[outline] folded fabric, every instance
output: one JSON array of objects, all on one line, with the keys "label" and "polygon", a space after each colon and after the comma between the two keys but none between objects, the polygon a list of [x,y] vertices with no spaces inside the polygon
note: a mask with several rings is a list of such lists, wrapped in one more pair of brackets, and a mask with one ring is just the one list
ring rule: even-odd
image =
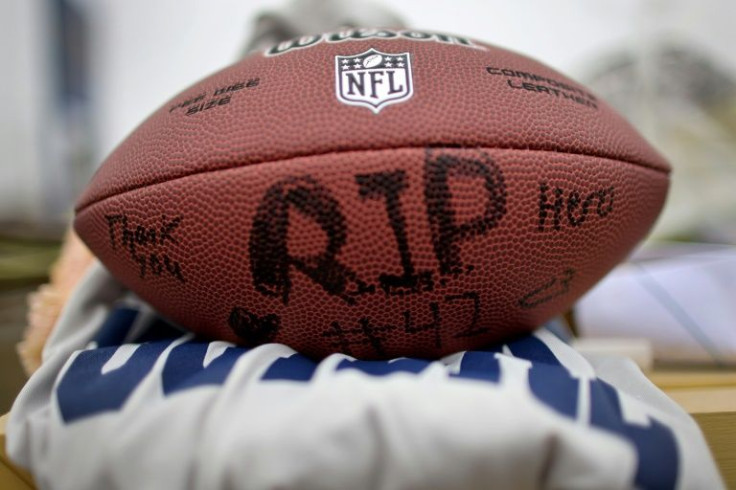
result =
[{"label": "folded fabric", "polygon": [[380,489],[413,488],[719,488],[724,487],[697,424],[682,410],[646,380],[636,366],[623,360],[591,363],[546,330],[480,351],[459,353],[437,361],[404,358],[387,361],[362,361],[336,354],[317,362],[277,343],[249,349],[222,342],[204,342],[176,328],[135,299],[120,300],[126,293],[100,266],[94,266],[72,296],[44,352],[44,363],[28,382],[15,403],[7,429],[8,451],[14,461],[31,470],[41,488],[75,489],[248,488]]}]

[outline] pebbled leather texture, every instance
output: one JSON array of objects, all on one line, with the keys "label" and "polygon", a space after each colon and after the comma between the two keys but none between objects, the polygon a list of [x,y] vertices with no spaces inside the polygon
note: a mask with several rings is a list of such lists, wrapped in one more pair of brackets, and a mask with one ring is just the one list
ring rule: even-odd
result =
[{"label": "pebbled leather texture", "polygon": [[[669,184],[669,165],[627,122],[585,88],[536,61],[496,47],[400,36],[318,43],[272,56],[256,53],[194,85],[161,107],[109,156],[78,202],[75,228],[84,241],[117,278],[170,318],[201,335],[252,345],[275,340],[316,358],[340,351],[365,359],[407,356],[434,358],[464,349],[476,348],[532,329],[566,308],[623,258],[645,236],[662,208]],[[373,48],[384,56],[410,53],[412,96],[376,111],[340,101],[338,57],[360,55]]]}]

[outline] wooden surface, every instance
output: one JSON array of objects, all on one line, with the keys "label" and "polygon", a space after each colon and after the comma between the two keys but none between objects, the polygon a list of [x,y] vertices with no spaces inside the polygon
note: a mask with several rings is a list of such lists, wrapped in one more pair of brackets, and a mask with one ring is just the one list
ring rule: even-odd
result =
[{"label": "wooden surface", "polygon": [[669,396],[692,415],[702,430],[728,488],[736,490],[736,369],[724,370],[661,370],[650,373],[649,378]]},{"label": "wooden surface", "polygon": [[736,489],[736,411],[726,412],[698,413],[693,415],[695,419],[701,428],[710,447],[717,465],[729,489]]},{"label": "wooden surface", "polygon": [[647,374],[648,378],[661,389],[666,391],[693,388],[700,389],[719,387],[729,387],[736,388],[736,369],[691,369],[689,370],[660,368]]},{"label": "wooden surface", "polygon": [[5,429],[7,421],[8,415],[7,413],[0,418],[0,488],[4,490],[30,490],[35,488],[31,475],[26,471],[13,464],[7,456],[5,447],[6,447]]}]

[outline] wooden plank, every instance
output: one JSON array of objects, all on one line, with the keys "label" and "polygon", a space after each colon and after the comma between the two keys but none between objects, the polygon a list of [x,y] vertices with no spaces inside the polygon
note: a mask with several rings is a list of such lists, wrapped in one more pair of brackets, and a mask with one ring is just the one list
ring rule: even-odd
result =
[{"label": "wooden plank", "polygon": [[657,369],[646,374],[648,378],[661,389],[666,391],[670,389],[691,388],[722,387],[736,387],[736,369],[707,369],[679,370]]},{"label": "wooden plank", "polygon": [[14,464],[8,457],[6,451],[6,428],[7,420],[9,415],[6,414],[0,417],[0,487],[4,490],[32,490],[36,488],[33,478],[28,472]]},{"label": "wooden plank", "polygon": [[680,389],[670,389],[664,390],[666,394],[686,410],[690,414],[694,416],[698,414],[713,413],[731,413],[736,424],[736,387],[717,387],[701,389],[694,388]]},{"label": "wooden plank", "polygon": [[710,447],[717,465],[725,482],[727,488],[736,489],[736,412],[713,413],[702,413],[694,414],[695,419],[703,432],[707,442]]}]

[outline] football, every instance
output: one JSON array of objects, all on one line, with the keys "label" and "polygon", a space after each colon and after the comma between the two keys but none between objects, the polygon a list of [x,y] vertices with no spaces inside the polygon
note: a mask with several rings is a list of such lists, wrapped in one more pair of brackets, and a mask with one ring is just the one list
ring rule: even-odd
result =
[{"label": "football", "polygon": [[278,341],[314,358],[340,352],[364,359],[401,357],[437,358],[460,350],[475,349],[530,331],[567,308],[624,257],[645,236],[659,214],[667,194],[670,168],[664,159],[623,118],[583,86],[531,58],[464,37],[417,30],[352,29],[294,39],[250,55],[182,92],[154,112],[104,161],[77,203],[74,229],[113,275],[164,315],[198,335],[251,346]]}]

